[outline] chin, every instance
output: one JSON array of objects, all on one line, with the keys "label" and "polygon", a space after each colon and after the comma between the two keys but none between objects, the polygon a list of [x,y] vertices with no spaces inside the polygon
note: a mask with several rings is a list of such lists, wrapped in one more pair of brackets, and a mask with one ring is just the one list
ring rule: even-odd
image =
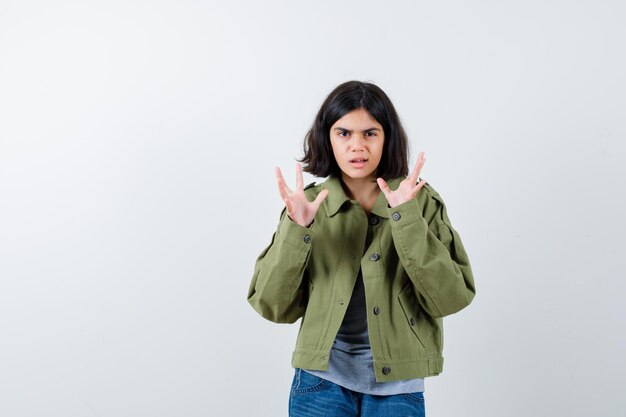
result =
[{"label": "chin", "polygon": [[360,179],[371,178],[376,181],[376,177],[374,172],[365,172],[361,171],[351,172],[353,170],[348,170],[350,171],[343,171],[344,175],[354,179]]}]

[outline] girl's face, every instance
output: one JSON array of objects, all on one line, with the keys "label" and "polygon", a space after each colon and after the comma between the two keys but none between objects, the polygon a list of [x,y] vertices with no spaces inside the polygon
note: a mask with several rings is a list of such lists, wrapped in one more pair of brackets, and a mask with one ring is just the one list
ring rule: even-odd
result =
[{"label": "girl's face", "polygon": [[352,178],[376,179],[376,170],[383,154],[384,134],[383,128],[365,109],[361,108],[349,112],[335,122],[330,130],[330,140],[335,159],[344,176]]}]

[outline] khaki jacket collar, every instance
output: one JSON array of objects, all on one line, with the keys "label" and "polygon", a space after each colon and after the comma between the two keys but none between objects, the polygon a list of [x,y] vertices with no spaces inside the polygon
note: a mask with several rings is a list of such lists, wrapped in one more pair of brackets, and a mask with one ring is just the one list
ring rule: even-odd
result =
[{"label": "khaki jacket collar", "polygon": [[[337,213],[344,203],[350,201],[343,188],[341,178],[334,176],[329,176],[327,180],[321,184],[323,189],[327,189],[329,193],[325,199],[323,204],[324,204],[327,216],[330,217]],[[372,213],[380,217],[389,218],[388,207],[388,202],[383,192],[381,191],[378,196],[372,209]],[[392,190],[396,189],[403,178],[397,178],[386,181]]]}]

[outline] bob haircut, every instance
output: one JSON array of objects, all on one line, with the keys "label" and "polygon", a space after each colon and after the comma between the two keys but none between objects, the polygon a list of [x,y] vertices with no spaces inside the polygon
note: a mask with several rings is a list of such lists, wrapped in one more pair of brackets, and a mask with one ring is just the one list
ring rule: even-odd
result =
[{"label": "bob haircut", "polygon": [[335,159],[330,140],[330,129],[336,121],[351,111],[363,108],[383,127],[384,135],[383,151],[381,159],[376,171],[377,176],[387,180],[408,175],[408,138],[397,113],[389,97],[377,86],[371,83],[356,81],[348,81],[337,86],[326,98],[316,116],[313,125],[306,135],[304,141],[304,157],[298,161],[305,163],[303,170],[319,177],[335,176],[341,178],[341,171]]}]

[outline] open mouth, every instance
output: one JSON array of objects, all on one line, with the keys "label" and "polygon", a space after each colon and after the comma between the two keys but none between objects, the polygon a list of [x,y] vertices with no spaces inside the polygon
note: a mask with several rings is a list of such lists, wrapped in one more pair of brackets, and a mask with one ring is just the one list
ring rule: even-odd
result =
[{"label": "open mouth", "polygon": [[353,168],[363,168],[368,160],[367,158],[355,158],[348,161]]}]

